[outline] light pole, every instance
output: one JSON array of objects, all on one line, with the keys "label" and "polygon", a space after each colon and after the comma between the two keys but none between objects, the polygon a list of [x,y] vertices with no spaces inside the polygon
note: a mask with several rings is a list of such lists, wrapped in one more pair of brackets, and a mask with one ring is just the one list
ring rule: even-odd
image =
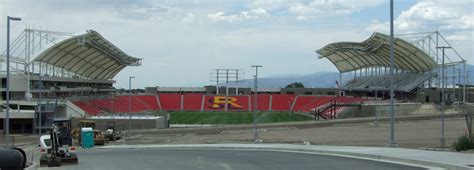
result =
[{"label": "light pole", "polygon": [[466,84],[469,85],[469,73],[472,71],[467,71],[466,74]]},{"label": "light pole", "polygon": [[377,89],[375,89],[375,96],[374,94],[375,100],[375,110],[374,117],[375,115],[374,123],[374,127],[377,127],[378,125],[378,114],[377,116],[378,108],[378,103],[377,96],[378,98],[377,93]]},{"label": "light pole", "polygon": [[445,133],[445,102],[446,104],[445,93],[446,84],[445,75],[445,49],[448,49],[452,47],[442,46],[440,47],[435,47],[438,49],[442,49],[442,82],[441,89],[442,94],[441,99],[441,132],[440,143],[440,147],[445,147],[446,145],[445,136],[444,131]]},{"label": "light pole", "polygon": [[111,112],[113,115],[114,111],[114,100],[111,100],[111,107],[112,105]]},{"label": "light pole", "polygon": [[263,66],[259,65],[253,65],[250,67],[255,67],[255,74],[254,91],[254,110],[253,114],[254,122],[253,120],[254,137],[254,142],[258,142],[258,138],[257,123],[257,104],[258,96],[257,98],[258,90],[258,68]]},{"label": "light pole", "polygon": [[294,99],[295,98],[290,98],[290,100],[288,102],[289,109],[288,112],[289,117],[290,116],[292,111],[291,108],[292,102]]},{"label": "light pole", "polygon": [[42,132],[42,109],[41,105],[42,93],[42,82],[41,73],[42,75],[41,66],[41,61],[39,64],[39,73],[38,75],[39,85],[38,102],[37,100],[38,106],[38,135],[41,136]]},{"label": "light pole", "polygon": [[388,147],[397,147],[397,145],[395,141],[394,132],[394,84],[394,77],[393,79],[394,73],[394,23],[393,18],[394,20],[393,13],[393,0],[390,0],[390,55],[390,79],[389,77],[390,83],[390,105],[389,109],[390,117],[390,138],[388,143]]},{"label": "light pole", "polygon": [[6,141],[7,147],[10,143],[9,134],[10,125],[9,124],[9,110],[10,104],[9,106],[10,100],[10,88],[9,90],[10,84],[9,86],[10,80],[10,20],[15,21],[21,21],[21,18],[19,17],[13,17],[7,16],[7,53],[6,55],[7,59],[6,68],[7,66],[6,84],[6,110],[5,125],[5,129]]},{"label": "light pole", "polygon": [[472,71],[466,71],[465,66],[464,67],[465,74],[464,77],[465,75],[463,86],[463,104],[467,103],[466,102],[466,85],[469,85],[469,73]]},{"label": "light pole", "polygon": [[461,69],[459,68],[457,68],[458,74],[458,98],[457,96],[458,103],[460,101],[461,95],[460,91],[461,87]]},{"label": "light pole", "polygon": [[462,112],[461,109],[461,89],[460,91],[461,85],[461,69],[459,68],[457,69],[458,73],[458,87],[457,91],[458,90],[457,94],[458,94],[457,98],[458,106],[458,113],[460,114]]},{"label": "light pole", "polygon": [[129,106],[128,110],[129,108],[129,114],[128,112],[129,116],[129,120],[128,122],[129,128],[130,131],[131,129],[131,97],[132,93],[131,88],[131,79],[136,77],[132,76],[130,76],[129,79]]}]

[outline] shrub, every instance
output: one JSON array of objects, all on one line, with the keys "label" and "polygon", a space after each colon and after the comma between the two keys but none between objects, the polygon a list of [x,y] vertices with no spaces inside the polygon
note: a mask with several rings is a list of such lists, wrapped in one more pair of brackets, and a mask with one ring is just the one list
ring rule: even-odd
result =
[{"label": "shrub", "polygon": [[463,136],[459,136],[457,140],[452,144],[453,148],[457,151],[463,151],[471,149],[474,149],[474,142],[472,141],[470,141],[469,137],[465,135],[461,135]]}]

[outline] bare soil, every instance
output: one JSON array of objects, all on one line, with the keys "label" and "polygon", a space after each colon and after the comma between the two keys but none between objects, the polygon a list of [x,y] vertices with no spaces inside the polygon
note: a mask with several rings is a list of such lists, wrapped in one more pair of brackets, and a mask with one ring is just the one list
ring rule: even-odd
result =
[{"label": "bare soil", "polygon": [[[312,124],[305,126],[302,124],[281,124],[277,126],[261,126],[259,129],[259,138],[261,138],[263,143],[300,143],[309,142],[314,145],[339,145],[362,146],[374,146],[381,147],[386,146],[389,139],[389,121],[379,121],[378,126],[374,126],[372,121],[361,122],[348,120],[347,123],[326,123],[322,125]],[[129,132],[129,135],[140,135],[140,137],[133,140],[126,140],[126,144],[175,144],[220,143],[249,143],[253,142],[254,134],[250,126],[233,126],[231,127],[207,128],[179,129],[173,129]],[[440,146],[441,126],[441,121],[437,118],[425,120],[415,120],[397,121],[395,125],[395,139],[399,147],[408,148],[436,148]],[[450,147],[457,137],[467,132],[465,119],[461,117],[451,117],[445,119],[445,132],[446,144]]]}]

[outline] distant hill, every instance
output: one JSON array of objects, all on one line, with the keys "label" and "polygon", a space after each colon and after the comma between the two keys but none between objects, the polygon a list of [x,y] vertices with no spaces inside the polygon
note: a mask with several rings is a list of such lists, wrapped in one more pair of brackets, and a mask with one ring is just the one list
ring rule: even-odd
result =
[{"label": "distant hill", "polygon": [[[339,72],[315,72],[317,73],[305,74],[278,75],[266,77],[259,78],[259,87],[263,87],[267,88],[274,87],[284,87],[289,84],[295,82],[302,82],[305,87],[314,88],[312,87],[322,88],[335,87],[335,81],[339,79]],[[245,79],[238,83],[238,87],[253,87],[254,79]],[[472,71],[469,74],[469,80],[470,84],[474,84],[474,65],[467,64],[466,67],[468,71]],[[343,77],[343,81],[347,81],[353,78],[351,75],[346,75]],[[446,75],[452,75],[452,69],[448,69]],[[452,80],[450,77],[448,84],[452,84]],[[454,73],[457,75],[457,71]],[[456,84],[458,81],[456,78]],[[229,86],[234,86],[233,84]],[[462,66],[459,67],[462,69]]]},{"label": "distant hill", "polygon": [[[302,82],[305,87],[335,87],[335,81],[339,79],[339,72],[318,72],[310,74],[302,75],[279,75],[259,78],[259,87],[284,87],[289,84],[295,82]],[[245,79],[238,83],[238,87],[253,87],[254,79]]]}]

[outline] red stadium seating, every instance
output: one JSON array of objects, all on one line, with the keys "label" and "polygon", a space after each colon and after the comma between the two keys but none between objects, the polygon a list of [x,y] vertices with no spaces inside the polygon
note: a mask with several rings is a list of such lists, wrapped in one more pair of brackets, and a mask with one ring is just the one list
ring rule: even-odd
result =
[{"label": "red stadium seating", "polygon": [[97,115],[103,112],[103,111],[98,108],[87,103],[82,101],[77,101],[73,102],[74,104],[83,110],[87,113],[91,115]]},{"label": "red stadium seating", "polygon": [[95,100],[89,101],[93,104],[100,108],[109,112],[130,112],[128,111],[135,112],[140,112],[148,110],[153,110],[143,102],[139,100],[136,96],[130,96],[132,97],[126,96],[118,96],[114,98],[116,99],[105,99]]},{"label": "red stadium seating", "polygon": [[[160,110],[160,103],[163,110],[181,110],[181,94],[159,94],[157,95],[134,95],[130,97],[127,95],[117,96],[113,99],[100,99],[88,101],[78,101],[72,102],[75,104],[86,112],[91,115],[96,115],[101,113],[110,112],[118,113],[121,112],[142,112],[152,110]],[[312,110],[330,105],[331,101],[335,101],[338,103],[351,103],[365,101],[361,98],[342,97],[322,96],[299,96],[284,94],[258,94],[258,110],[263,111],[268,111],[270,106],[270,96],[272,100],[271,110],[276,111],[286,111],[290,109],[290,105],[294,103],[293,111],[302,112],[308,112]],[[229,100],[228,109],[232,111],[248,111],[253,105],[253,95],[239,95],[237,96],[229,96]],[[183,109],[186,111],[199,111],[203,102],[203,94],[183,94]],[[225,104],[225,96],[206,95],[204,98],[204,110],[208,111],[217,110],[224,110]],[[327,116],[331,114],[330,108],[322,113],[323,116]],[[343,107],[337,107],[336,115],[346,108]],[[131,108],[129,108],[129,103],[131,103]],[[249,99],[251,100],[249,106]]]},{"label": "red stadium seating", "polygon": [[293,102],[295,98],[295,95],[281,94],[273,94],[272,97],[272,111],[287,111],[290,109],[291,105]]},{"label": "red stadium seating", "polygon": [[180,110],[181,96],[180,94],[158,94],[159,96],[160,103],[163,110]]},{"label": "red stadium seating", "polygon": [[[257,104],[257,109],[260,111],[269,111],[270,107],[270,96],[272,95],[268,94],[258,94],[257,98],[258,100]],[[253,107],[254,95],[251,95],[251,107],[253,111]]]},{"label": "red stadium seating", "polygon": [[149,110],[159,110],[159,104],[158,106],[157,96],[155,95],[146,95],[142,96],[134,96],[139,100],[140,100],[146,104],[147,105]]},{"label": "red stadium seating", "polygon": [[[102,112],[115,112],[113,113],[122,112],[141,112],[151,110],[157,110],[159,109],[157,101],[155,95],[133,96],[129,98],[128,94],[123,96],[118,96],[113,99],[99,99],[88,101],[77,101],[73,103],[91,115],[96,115]],[[129,100],[130,102],[131,105],[129,105]]]},{"label": "red stadium seating", "polygon": [[202,101],[203,94],[184,94],[183,108],[184,110],[197,111],[201,109]]}]

